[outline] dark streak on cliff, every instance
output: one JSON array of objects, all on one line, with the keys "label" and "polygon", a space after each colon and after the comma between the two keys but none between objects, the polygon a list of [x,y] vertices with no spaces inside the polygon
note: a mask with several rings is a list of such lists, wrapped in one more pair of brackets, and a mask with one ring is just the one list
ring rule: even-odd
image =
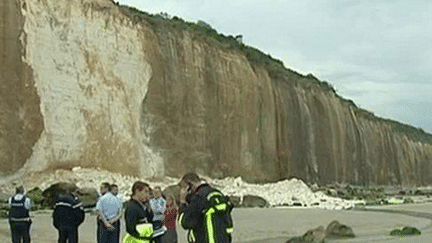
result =
[{"label": "dark streak on cliff", "polygon": [[32,153],[32,148],[38,140],[43,129],[43,120],[40,109],[40,101],[36,89],[34,85],[33,72],[23,60],[26,54],[24,53],[23,42],[25,43],[26,37],[23,32],[23,18],[21,14],[21,8],[26,9],[25,3],[20,6],[20,1],[10,0],[6,0],[0,2],[0,13],[2,16],[0,24],[0,32],[2,35],[0,38],[0,132],[0,163],[1,171],[6,174],[14,172],[21,168]]}]

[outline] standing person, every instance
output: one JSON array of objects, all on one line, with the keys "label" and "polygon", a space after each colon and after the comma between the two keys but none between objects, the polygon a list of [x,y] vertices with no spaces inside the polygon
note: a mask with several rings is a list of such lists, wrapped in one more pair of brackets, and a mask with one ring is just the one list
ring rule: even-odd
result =
[{"label": "standing person", "polygon": [[54,227],[58,230],[59,234],[59,243],[78,243],[78,228],[80,224],[84,221],[85,215],[84,209],[80,200],[75,194],[76,188],[74,189],[68,189],[63,193],[59,194],[55,203],[53,214],[53,221]]},{"label": "standing person", "polygon": [[[98,213],[97,220],[97,235],[96,233],[97,239],[97,243],[101,243],[101,241],[100,237],[102,234],[102,230],[104,227],[104,223],[102,219]],[[110,183],[106,182],[103,182],[100,187],[100,194],[97,203],[99,203],[99,199],[107,193],[110,189]]]},{"label": "standing person", "polygon": [[31,200],[24,195],[24,190],[23,186],[16,187],[16,194],[8,199],[9,213],[9,222],[11,231],[12,241],[14,243],[30,243],[30,226],[32,222],[29,213],[31,205]]},{"label": "standing person", "polygon": [[131,199],[127,203],[125,211],[125,216],[126,230],[127,234],[123,242],[126,243],[135,243],[139,242],[146,243],[150,242],[153,238],[157,237],[164,233],[162,230],[153,230],[153,213],[149,205],[150,194],[151,190],[150,186],[146,183],[138,181],[133,184],[132,189],[132,194]]},{"label": "standing person", "polygon": [[[152,210],[154,215],[153,220],[153,225],[155,230],[161,229],[163,226],[162,220],[163,222],[164,215],[166,208],[166,201],[162,196],[161,188],[158,186],[153,189],[153,196],[150,200],[150,206]],[[158,237],[153,240],[156,243],[161,243],[161,237]]]},{"label": "standing person", "polygon": [[167,227],[167,231],[162,237],[162,243],[176,243],[178,242],[178,238],[176,228],[176,221],[178,209],[178,207],[174,198],[171,194],[166,197],[166,208],[164,217],[163,221],[163,225]]},{"label": "standing person", "polygon": [[122,204],[120,200],[114,195],[112,193],[110,187],[110,191],[108,191],[101,197],[99,199],[96,206],[97,211],[99,212],[98,217],[102,222],[98,232],[100,235],[97,237],[99,242],[97,243],[119,243],[120,229],[120,221],[122,209]]},{"label": "standing person", "polygon": [[180,193],[179,221],[184,229],[189,229],[188,242],[209,243],[230,243],[232,240],[233,222],[230,214],[233,207],[227,198],[218,190],[203,182],[196,173],[191,172],[184,175],[180,183],[181,188]]}]

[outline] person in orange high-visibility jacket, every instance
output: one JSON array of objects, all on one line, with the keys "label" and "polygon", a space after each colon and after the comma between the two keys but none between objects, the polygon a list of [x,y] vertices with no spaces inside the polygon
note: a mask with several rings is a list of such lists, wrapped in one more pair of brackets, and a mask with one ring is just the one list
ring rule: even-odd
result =
[{"label": "person in orange high-visibility jacket", "polygon": [[209,184],[201,182],[200,177],[195,173],[191,172],[184,175],[180,183],[181,189],[180,193],[179,222],[184,229],[189,229],[188,238],[188,242],[207,243],[228,243],[232,242],[232,237],[233,223],[230,214],[232,207],[228,202],[224,200],[225,196],[219,191],[211,187]]}]

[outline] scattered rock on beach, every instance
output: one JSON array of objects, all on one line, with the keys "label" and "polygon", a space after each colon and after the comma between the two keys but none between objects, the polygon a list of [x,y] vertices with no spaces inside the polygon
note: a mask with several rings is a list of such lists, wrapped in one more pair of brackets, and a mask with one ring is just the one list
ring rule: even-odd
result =
[{"label": "scattered rock on beach", "polygon": [[82,188],[78,190],[77,194],[82,203],[85,208],[94,207],[95,207],[98,199],[99,195],[96,189],[94,188]]},{"label": "scattered rock on beach", "polygon": [[414,203],[414,200],[412,198],[406,197],[408,198],[404,198],[403,203],[405,204]]},{"label": "scattered rock on beach", "polygon": [[289,239],[286,243],[324,243],[326,239],[332,239],[351,238],[355,237],[354,233],[351,227],[342,224],[335,220],[328,224],[326,229],[322,226],[309,230],[303,235],[299,237],[294,237]]},{"label": "scattered rock on beach", "polygon": [[4,193],[0,193],[0,205],[6,203],[7,203],[8,200],[11,195]]},{"label": "scattered rock on beach", "polygon": [[44,204],[43,206],[51,207],[54,205],[55,201],[56,198],[59,193],[63,193],[68,190],[72,190],[71,191],[75,190],[76,186],[75,184],[66,182],[61,182],[51,185],[50,187],[43,191],[42,195],[45,197]]},{"label": "scattered rock on beach", "polygon": [[241,206],[244,207],[267,207],[269,204],[265,199],[259,196],[251,195],[245,195],[243,198],[243,200]]},{"label": "scattered rock on beach", "polygon": [[240,207],[241,205],[241,197],[237,196],[229,196],[230,203],[231,202],[234,206],[235,207]]},{"label": "scattered rock on beach", "polygon": [[308,231],[303,235],[299,237],[294,237],[288,240],[286,243],[324,243],[325,241],[326,233],[323,226],[321,226],[316,228]]},{"label": "scattered rock on beach", "polygon": [[326,237],[331,238],[351,238],[355,237],[355,235],[351,227],[347,226],[348,225],[341,224],[336,220],[334,220],[327,226],[326,231]]},{"label": "scattered rock on beach", "polygon": [[421,188],[423,189],[419,189],[415,190],[414,195],[428,196],[432,195],[432,189],[430,188]]},{"label": "scattered rock on beach", "polygon": [[8,212],[5,210],[0,210],[0,218],[8,218]]},{"label": "scattered rock on beach", "polygon": [[26,197],[27,195],[31,200],[33,204],[42,204],[45,199],[46,198],[42,195],[43,193],[43,191],[38,187],[36,187],[26,193]]},{"label": "scattered rock on beach", "polygon": [[390,235],[395,236],[401,236],[416,235],[420,235],[421,233],[421,231],[414,227],[406,226],[402,229],[396,229],[390,232]]}]

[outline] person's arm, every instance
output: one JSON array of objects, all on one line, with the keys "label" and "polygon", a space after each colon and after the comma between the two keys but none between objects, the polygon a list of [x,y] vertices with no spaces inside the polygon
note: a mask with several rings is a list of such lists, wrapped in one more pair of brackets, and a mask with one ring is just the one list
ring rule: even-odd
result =
[{"label": "person's arm", "polygon": [[161,198],[161,202],[162,214],[164,214],[166,210],[166,200],[163,198]]},{"label": "person's arm", "polygon": [[117,198],[118,201],[117,204],[118,209],[117,214],[110,222],[111,223],[115,222],[121,219],[123,209],[122,211],[122,205],[121,201]]},{"label": "person's arm", "polygon": [[104,214],[103,211],[104,206],[103,205],[103,200],[99,199],[97,202],[96,209],[98,212],[98,219],[100,219],[109,230],[113,230],[115,229],[108,220]]},{"label": "person's arm", "polygon": [[138,221],[138,217],[139,211],[131,205],[128,205],[128,206],[125,211],[125,218],[126,228],[126,232],[137,239],[149,240],[153,239],[150,237],[141,237],[139,232],[138,232],[136,228]]},{"label": "person's arm", "polygon": [[9,197],[7,203],[7,208],[10,209],[11,207],[12,201],[12,197]]},{"label": "person's arm", "polygon": [[29,197],[26,197],[24,205],[27,210],[30,210],[32,205],[31,200]]},{"label": "person's arm", "polygon": [[113,223],[121,219],[122,211],[120,208],[118,213],[117,216],[110,220],[110,223]]},{"label": "person's arm", "polygon": [[[57,229],[59,228],[58,215],[58,209],[55,205],[54,207],[53,214],[52,213],[53,221],[53,226]],[[58,201],[56,199],[55,203],[56,205]]]},{"label": "person's arm", "polygon": [[75,203],[73,207],[73,210],[75,214],[76,221],[76,225],[78,226],[84,222],[85,217],[85,213],[82,202],[76,197],[75,199]]},{"label": "person's arm", "polygon": [[192,229],[198,227],[199,219],[203,210],[206,206],[206,199],[201,196],[202,195],[197,194],[191,199],[190,203],[188,203],[184,201],[181,204],[179,208],[179,216],[178,218],[179,222],[184,229]]},{"label": "person's arm", "polygon": [[139,212],[131,205],[126,208],[125,213],[126,232],[130,234],[132,236],[136,238],[138,238],[140,235],[136,228],[136,226],[138,222],[138,214]]},{"label": "person's arm", "polygon": [[[26,197],[24,204],[25,207],[28,211],[29,209],[29,213],[31,210],[32,205],[33,207],[31,199],[28,197]],[[28,222],[31,223],[32,223],[31,215],[29,215],[29,219]]]},{"label": "person's arm", "polygon": [[[99,212],[98,217],[104,224],[108,229],[109,230],[113,230],[116,228],[111,224],[110,220],[109,222],[108,220],[102,212]],[[113,220],[112,222],[114,222]]]}]

